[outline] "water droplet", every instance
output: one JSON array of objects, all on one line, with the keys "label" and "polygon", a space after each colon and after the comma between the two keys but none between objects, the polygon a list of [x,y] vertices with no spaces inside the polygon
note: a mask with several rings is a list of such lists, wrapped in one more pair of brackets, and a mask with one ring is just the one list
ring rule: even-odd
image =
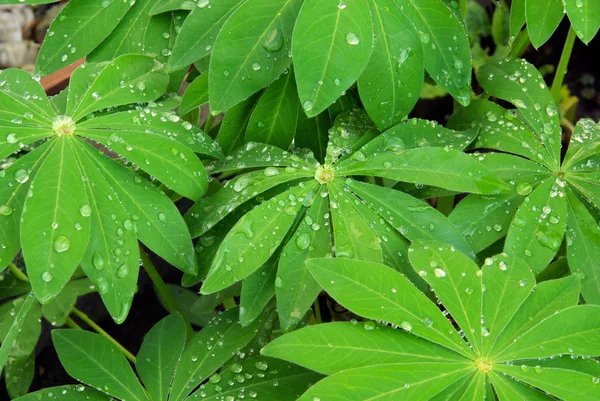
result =
[{"label": "water droplet", "polygon": [[91,95],[94,100],[98,100],[101,99],[101,95],[97,92],[93,92],[92,95]]},{"label": "water droplet", "polygon": [[12,215],[13,211],[13,209],[11,206],[7,205],[4,205],[0,206],[0,215],[7,216],[8,216]]},{"label": "water droplet", "polygon": [[42,281],[46,282],[50,282],[52,280],[53,276],[50,272],[46,271],[47,272],[42,273],[41,277]]},{"label": "water droplet", "polygon": [[283,47],[284,41],[283,35],[279,29],[275,28],[266,35],[264,44],[263,45],[264,49],[270,52],[274,52],[278,51]]},{"label": "water droplet", "polygon": [[62,253],[66,251],[70,248],[70,240],[65,236],[60,236],[55,240],[54,245],[54,250],[58,253]]},{"label": "water droplet", "polygon": [[309,101],[305,101],[303,104],[303,106],[304,110],[308,112],[308,111],[312,110],[313,106],[313,102]]},{"label": "water droplet", "polygon": [[255,71],[257,71],[261,69],[262,68],[260,64],[258,63],[253,63],[252,65],[252,69]]},{"label": "water droplet", "polygon": [[358,45],[360,42],[358,36],[354,33],[351,32],[346,35],[346,42],[351,45]]},{"label": "water droplet", "polygon": [[307,249],[310,244],[311,240],[310,235],[307,233],[303,233],[297,236],[296,243],[297,247],[302,250]]},{"label": "water droplet", "polygon": [[255,367],[259,370],[261,371],[265,371],[268,369],[268,365],[266,361],[259,361],[255,363]]},{"label": "water droplet", "polygon": [[89,217],[91,214],[91,207],[88,205],[84,205],[80,208],[80,212],[81,216],[85,217]]},{"label": "water droplet", "polygon": [[14,179],[18,182],[22,184],[26,183],[29,179],[29,173],[24,169],[18,169],[14,174]]},{"label": "water droplet", "polygon": [[127,264],[122,264],[117,270],[116,274],[118,278],[126,278],[129,273],[129,268]]},{"label": "water droplet", "polygon": [[105,264],[104,259],[100,254],[96,252],[93,256],[92,259],[92,263],[94,267],[98,270],[103,270]]},{"label": "water droplet", "polygon": [[402,321],[404,322],[401,322],[400,327],[401,328],[406,331],[411,331],[413,326],[412,325],[412,324],[406,321]]},{"label": "water droplet", "polygon": [[157,218],[158,216],[158,220],[162,222],[166,222],[166,218],[167,219],[165,214],[161,212],[162,213],[158,213]]},{"label": "water droplet", "polygon": [[516,189],[517,194],[524,196],[525,196],[531,193],[533,188],[531,184],[528,182],[521,182],[517,184]]},{"label": "water droplet", "polygon": [[9,144],[13,144],[17,142],[17,135],[13,133],[11,133],[6,136],[6,142]]},{"label": "water droplet", "polygon": [[274,167],[267,167],[263,172],[265,176],[270,177],[274,176],[279,174],[279,169],[278,169]]},{"label": "water droplet", "polygon": [[281,277],[279,276],[277,276],[274,283],[277,288],[281,288],[283,285],[283,281]]},{"label": "water droplet", "polygon": [[442,278],[446,276],[446,271],[440,268],[436,268],[435,270],[434,268],[434,275],[439,278]]},{"label": "water droplet", "polygon": [[372,321],[366,321],[363,326],[365,330],[366,330],[370,331],[375,329],[376,328],[376,324]]}]

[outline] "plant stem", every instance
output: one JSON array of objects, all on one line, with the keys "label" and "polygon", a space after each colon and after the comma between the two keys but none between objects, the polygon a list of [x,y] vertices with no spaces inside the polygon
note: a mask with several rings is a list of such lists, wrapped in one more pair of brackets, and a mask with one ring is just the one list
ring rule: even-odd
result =
[{"label": "plant stem", "polygon": [[110,341],[123,353],[125,357],[133,363],[135,363],[136,359],[134,355],[132,354],[111,336],[92,320],[84,313],[73,306],[72,312],[95,331],[106,338]]},{"label": "plant stem", "polygon": [[437,206],[438,211],[439,211],[446,216],[447,216],[452,212],[454,205],[454,196],[446,196],[442,197],[438,197]]},{"label": "plant stem", "polygon": [[184,321],[186,326],[188,340],[192,338],[195,333],[190,323],[160,275],[148,256],[144,249],[140,245],[140,256],[142,263],[144,269],[152,281],[157,291],[160,298],[162,299],[166,306],[168,311],[172,313],[176,312],[180,314]]},{"label": "plant stem", "polygon": [[14,263],[10,262],[8,266],[9,269],[14,276],[18,279],[25,282],[29,282],[28,278]]},{"label": "plant stem", "polygon": [[513,45],[510,53],[510,57],[520,57],[525,51],[529,46],[531,44],[528,32],[527,30],[522,30],[518,35]]},{"label": "plant stem", "polygon": [[71,318],[67,317],[65,322],[67,326],[73,329],[82,330],[81,326],[80,326],[74,321]]},{"label": "plant stem", "polygon": [[315,319],[317,323],[322,323],[322,319],[320,309],[319,301],[318,296],[313,305],[314,309],[314,313]]},{"label": "plant stem", "polygon": [[571,25],[568,35],[566,39],[561,56],[554,79],[551,90],[552,96],[556,104],[560,99],[560,92],[567,69],[574,45],[576,37],[576,33]]},{"label": "plant stem", "polygon": [[207,135],[213,125],[214,120],[214,116],[210,113],[209,114],[203,128],[203,130]]}]

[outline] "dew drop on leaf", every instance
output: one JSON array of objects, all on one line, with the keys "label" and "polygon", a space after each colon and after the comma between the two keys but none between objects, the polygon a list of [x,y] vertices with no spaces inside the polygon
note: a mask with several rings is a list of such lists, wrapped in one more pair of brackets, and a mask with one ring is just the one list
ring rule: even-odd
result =
[{"label": "dew drop on leaf", "polygon": [[358,36],[354,33],[351,32],[346,35],[346,42],[351,45],[358,45],[360,42]]},{"label": "dew drop on leaf", "polygon": [[58,253],[62,253],[66,251],[70,248],[70,240],[65,236],[60,236],[55,240],[54,245],[54,250]]}]

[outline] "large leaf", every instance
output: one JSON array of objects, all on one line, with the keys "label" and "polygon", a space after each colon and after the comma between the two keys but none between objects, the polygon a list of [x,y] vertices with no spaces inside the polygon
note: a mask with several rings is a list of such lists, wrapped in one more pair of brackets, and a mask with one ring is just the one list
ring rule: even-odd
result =
[{"label": "large leaf", "polygon": [[560,179],[548,178],[541,184],[527,197],[519,208],[512,222],[507,235],[504,247],[506,253],[514,253],[525,260],[536,274],[544,270],[556,254],[562,242],[565,230],[567,213],[566,199],[564,195],[564,182]]},{"label": "large leaf", "polygon": [[476,353],[480,354],[483,347],[484,327],[481,322],[482,318],[482,275],[478,266],[462,252],[457,252],[455,248],[436,241],[415,241],[411,246],[409,256],[411,264],[431,287],[435,292],[436,296],[443,304],[448,312],[452,315],[453,319],[462,330],[465,336]]},{"label": "large leaf", "polygon": [[527,28],[531,42],[535,48],[539,48],[549,39],[560,23],[564,16],[563,3],[559,0],[525,0],[525,12],[527,24]]},{"label": "large leaf", "polygon": [[514,0],[511,2],[510,13],[510,44],[512,45],[516,37],[525,23],[526,18],[525,13],[525,4],[526,0]]},{"label": "large leaf", "polygon": [[268,89],[264,92],[256,106],[250,118],[245,136],[245,142],[258,142],[273,145],[283,149],[288,149],[295,135],[299,109],[299,102],[293,73],[289,72],[284,74],[271,84]]},{"label": "large leaf", "polygon": [[109,395],[122,399],[141,401],[148,400],[144,390],[138,381],[132,369],[121,352],[114,344],[104,337],[98,334],[81,330],[52,330],[53,343],[63,367],[72,377]]},{"label": "large leaf", "polygon": [[47,75],[72,63],[87,55],[103,41],[115,28],[133,4],[129,1],[105,1],[91,3],[87,0],[74,0],[69,3],[52,22],[41,48],[36,63],[36,70],[42,75]]},{"label": "large leaf", "polygon": [[149,0],[136,0],[129,10],[121,20],[117,26],[109,36],[96,48],[92,52],[86,59],[93,62],[108,61],[113,59],[118,56],[125,54],[139,54],[144,52],[143,44],[145,35],[150,21],[150,10],[156,2]]},{"label": "large leaf", "polygon": [[278,259],[279,256],[276,252],[268,261],[250,275],[244,279],[240,296],[240,314],[239,319],[241,326],[246,326],[258,318],[271,299],[275,296],[276,284],[277,271]]},{"label": "large leaf", "polygon": [[85,212],[90,214],[91,223],[90,232],[90,240],[80,263],[84,271],[97,288],[105,305],[113,318],[118,323],[122,323],[129,312],[136,288],[139,269],[139,250],[135,228],[136,223],[119,200],[119,196],[95,165],[94,161],[82,147],[76,147],[75,150],[83,177],[90,183],[88,187],[89,209]]},{"label": "large leaf", "polygon": [[241,5],[227,20],[220,31],[215,43],[210,63],[209,76],[209,93],[211,112],[218,113],[225,111],[271,83],[289,67],[292,61],[288,54],[291,47],[291,36],[294,22],[303,1],[297,0],[248,0]]},{"label": "large leaf", "polygon": [[378,128],[382,130],[401,122],[412,109],[418,100],[423,82],[418,77],[423,74],[423,49],[418,33],[412,28],[410,20],[400,10],[394,0],[371,0],[370,4],[375,38],[375,44],[370,58],[366,68],[358,80],[358,88],[366,110]]},{"label": "large leaf", "polygon": [[163,319],[152,328],[146,335],[136,359],[136,368],[149,393],[152,400],[166,400],[177,365],[184,348],[186,336],[186,329],[182,318],[177,314],[173,314]]},{"label": "large leaf", "polygon": [[[307,263],[308,268],[316,279],[331,296],[351,311],[365,317],[379,320],[396,325],[413,334],[427,339],[469,357],[472,353],[463,340],[437,307],[406,278],[387,266],[376,263],[356,260],[334,259],[310,259]],[[368,275],[363,273],[369,271]]]},{"label": "large leaf", "polygon": [[[13,348],[16,344],[16,340],[23,325],[35,302],[35,296],[33,292],[30,292],[27,296],[14,300],[11,307],[12,313],[8,312],[12,316],[12,321],[2,319],[7,322],[0,326],[5,334],[2,338],[2,341],[0,349],[0,373],[1,373],[6,363]],[[4,327],[5,324],[9,327]],[[19,308],[16,310],[13,308]]]},{"label": "large leaf", "polygon": [[58,396],[60,401],[110,401],[112,398],[93,389],[79,385],[65,385],[67,386],[52,387],[31,393],[19,398],[18,401],[56,401]]},{"label": "large leaf", "polygon": [[[398,154],[390,152],[341,168],[339,172],[340,175],[360,175],[377,176],[411,183],[431,185],[452,190],[484,194],[498,194],[504,192],[508,187],[494,176],[492,172],[469,156],[459,151],[432,147],[410,149]],[[431,160],[436,160],[435,164],[431,164]]]},{"label": "large leaf", "polygon": [[[321,290],[320,286],[312,276],[305,265],[306,259],[327,257],[332,255],[332,250],[330,224],[328,216],[329,208],[328,198],[317,196],[291,238],[282,250],[277,272],[278,279],[276,288],[278,312],[282,329],[288,330],[300,322]],[[325,187],[316,192],[324,191]]]},{"label": "large leaf", "polygon": [[[22,218],[21,239],[23,254],[33,289],[39,301],[45,303],[57,295],[70,278],[81,260],[86,249],[90,233],[90,216],[85,211],[90,207],[86,189],[73,147],[73,143],[79,140],[68,135],[57,138],[55,145],[45,159],[31,185],[32,196],[27,198]],[[25,174],[20,181],[29,180],[29,174]]]},{"label": "large leaf", "polygon": [[337,322],[329,324],[310,326],[290,333],[273,341],[260,352],[264,355],[275,357],[289,361],[324,374],[333,374],[345,370],[376,365],[381,365],[395,363],[408,363],[429,362],[442,364],[466,361],[463,357],[442,347],[435,346],[419,337],[383,326],[367,326],[360,323]]},{"label": "large leaf", "polygon": [[305,0],[295,26],[292,50],[299,96],[304,110],[310,118],[319,114],[332,104],[346,90],[358,79],[369,61],[372,49],[372,39],[373,31],[368,0],[354,0],[348,4],[334,0]]},{"label": "large leaf", "polygon": [[[17,69],[10,69],[0,72],[0,123],[0,127],[4,128],[4,124],[12,123],[12,128],[23,126],[43,126],[50,129],[52,120],[55,114],[41,84],[30,74],[25,71]],[[9,143],[13,141],[6,141]]]},{"label": "large leaf", "polygon": [[600,3],[592,0],[566,0],[565,5],[566,12],[573,27],[577,35],[584,43],[588,44],[596,35],[600,27]]},{"label": "large leaf", "polygon": [[450,5],[443,1],[421,0],[395,0],[408,19],[415,27],[420,37],[424,51],[424,63],[425,67],[433,79],[463,105],[468,105],[470,101],[471,67],[469,42],[465,28],[452,9]]},{"label": "large leaf", "polygon": [[[168,82],[168,77],[162,69],[162,65],[152,57],[140,55],[124,55],[115,59],[105,66],[93,79],[82,74],[75,75],[82,81],[75,81],[69,90],[66,114],[76,121],[93,112],[105,108],[127,104],[154,100],[164,93]],[[84,69],[89,67],[79,67]]]},{"label": "large leaf", "polygon": [[581,280],[581,292],[587,303],[600,304],[600,270],[597,266],[597,261],[600,260],[600,234],[597,222],[594,217],[590,214],[586,208],[571,190],[567,190],[568,207],[567,228],[567,254],[569,267],[573,273],[579,273]]},{"label": "large leaf", "polygon": [[500,375],[493,372],[490,375],[492,383],[500,401],[550,401],[554,399],[526,385],[517,382],[503,375]]},{"label": "large leaf", "polygon": [[260,319],[245,328],[238,323],[238,309],[234,308],[221,314],[194,336],[182,355],[173,380],[169,401],[180,401],[184,399],[198,386],[240,350],[250,342],[254,336],[257,329],[260,325]]},{"label": "large leaf", "polygon": [[205,384],[201,385],[199,390],[190,396],[190,400],[216,401],[232,399],[242,396],[261,401],[275,400],[280,401],[295,401],[313,383],[322,377],[317,374],[287,363],[267,358],[251,358],[235,364],[223,372],[214,376]]},{"label": "large leaf", "polygon": [[315,189],[317,182],[313,184],[301,185],[268,200],[244,216],[230,231],[218,250],[207,278],[202,287],[202,293],[209,294],[221,290],[248,276],[259,268],[270,258],[286,235],[303,205],[303,201]]},{"label": "large leaf", "polygon": [[[192,7],[192,11],[186,19],[176,40],[168,66],[169,69],[173,71],[181,69],[211,53],[216,38],[223,25],[231,15],[245,0],[224,0],[212,3],[206,2],[202,2]],[[152,11],[155,12],[159,5],[158,3]]]}]

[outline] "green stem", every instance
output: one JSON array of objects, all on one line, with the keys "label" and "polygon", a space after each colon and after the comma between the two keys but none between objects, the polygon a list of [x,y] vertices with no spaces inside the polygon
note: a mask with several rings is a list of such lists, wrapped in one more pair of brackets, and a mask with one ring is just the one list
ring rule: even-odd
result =
[{"label": "green stem", "polygon": [[65,322],[67,326],[73,329],[82,330],[81,326],[80,326],[74,321],[71,318],[67,317]]},{"label": "green stem", "polygon": [[574,45],[576,37],[576,33],[571,25],[568,35],[566,39],[561,56],[554,79],[552,86],[551,91],[553,98],[557,104],[560,99],[560,92],[567,69]]},{"label": "green stem", "polygon": [[209,114],[203,128],[203,130],[207,135],[208,133],[212,127],[214,122],[214,117],[210,112]]},{"label": "green stem", "polygon": [[25,282],[29,282],[29,280],[25,273],[22,272],[14,263],[10,262],[8,266],[9,269],[14,276],[18,279]]},{"label": "green stem", "polygon": [[314,313],[315,319],[317,323],[322,323],[322,319],[320,310],[319,299],[317,298],[314,303],[313,305],[314,309]]},{"label": "green stem", "polygon": [[144,249],[140,245],[140,256],[142,263],[144,269],[152,281],[160,298],[162,299],[167,308],[170,313],[176,312],[180,314],[185,323],[187,331],[188,340],[192,338],[195,333],[189,321],[178,304],[150,259]]},{"label": "green stem", "polygon": [[522,30],[518,35],[513,45],[510,53],[510,57],[520,57],[525,51],[529,46],[531,44],[529,35],[527,30]]},{"label": "green stem", "polygon": [[446,216],[448,216],[452,211],[454,207],[454,196],[446,196],[442,197],[438,197],[437,206],[438,211],[439,211]]},{"label": "green stem", "polygon": [[95,331],[107,339],[111,342],[123,353],[125,357],[133,363],[135,363],[136,359],[134,355],[132,354],[111,336],[92,320],[84,313],[73,306],[72,311],[73,315],[74,314],[89,326]]}]

